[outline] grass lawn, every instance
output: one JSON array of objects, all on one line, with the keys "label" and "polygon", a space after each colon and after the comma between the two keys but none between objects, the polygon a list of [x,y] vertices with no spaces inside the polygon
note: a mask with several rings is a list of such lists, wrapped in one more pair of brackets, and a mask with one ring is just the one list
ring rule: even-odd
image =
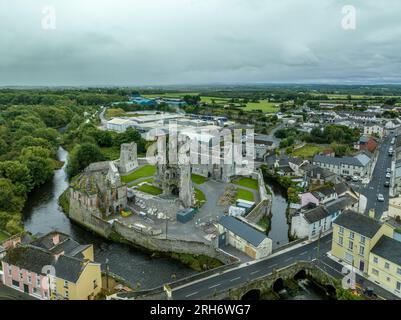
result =
[{"label": "grass lawn", "polygon": [[316,154],[326,149],[327,148],[318,145],[310,144],[306,144],[305,146],[299,149],[293,151],[292,155],[298,157],[307,158],[311,158]]},{"label": "grass lawn", "polygon": [[251,191],[243,189],[238,188],[237,191],[237,195],[236,200],[241,199],[249,201],[254,201],[254,195]]},{"label": "grass lawn", "polygon": [[200,190],[196,188],[195,189],[195,197],[197,204],[198,207],[202,207],[205,202],[206,202],[206,198],[203,192]]},{"label": "grass lawn", "polygon": [[119,108],[110,108],[106,110],[105,117],[109,119],[116,117],[120,117],[125,115],[125,111],[123,109]]},{"label": "grass lawn", "polygon": [[115,160],[120,158],[120,148],[118,147],[102,147],[101,150],[102,154],[108,159],[106,160],[111,160],[109,161]]},{"label": "grass lawn", "polygon": [[4,232],[0,230],[0,242],[5,240],[9,238],[10,236],[5,233]]},{"label": "grass lawn", "polygon": [[142,183],[152,183],[154,180],[154,178],[150,178],[148,179],[142,180],[138,182],[132,184],[132,186],[136,186]]},{"label": "grass lawn", "polygon": [[248,178],[241,178],[239,179],[234,181],[231,183],[238,185],[249,188],[256,190],[258,190],[258,181],[254,179]]},{"label": "grass lawn", "polygon": [[133,172],[121,178],[124,183],[128,183],[132,181],[134,181],[140,178],[153,176],[156,172],[156,167],[152,165],[144,165],[146,166],[141,167]]},{"label": "grass lawn", "polygon": [[247,103],[247,105],[243,110],[247,111],[260,110],[265,113],[273,113],[279,111],[279,108],[275,106],[279,104],[275,102],[269,102],[265,100],[258,102],[251,102]]},{"label": "grass lawn", "polygon": [[202,176],[194,174],[192,174],[191,177],[192,182],[194,182],[196,184],[201,184],[205,183],[208,179]]},{"label": "grass lawn", "polygon": [[158,195],[162,194],[162,190],[161,189],[151,185],[147,184],[140,185],[142,186],[137,187],[137,190],[153,195]]}]

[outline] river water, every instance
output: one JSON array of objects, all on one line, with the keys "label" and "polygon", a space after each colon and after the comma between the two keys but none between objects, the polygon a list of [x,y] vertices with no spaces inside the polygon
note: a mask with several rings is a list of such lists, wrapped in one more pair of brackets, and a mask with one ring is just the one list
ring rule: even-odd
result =
[{"label": "river water", "polygon": [[266,183],[269,188],[272,193],[272,206],[271,211],[272,215],[271,222],[271,229],[268,236],[273,240],[273,249],[288,243],[289,242],[288,233],[289,226],[288,225],[286,216],[286,212],[288,204],[284,191],[279,185],[272,183]]},{"label": "river water", "polygon": [[57,202],[58,198],[68,186],[68,180],[65,172],[65,168],[67,161],[68,152],[60,147],[58,151],[58,159],[65,162],[63,167],[55,172],[53,179],[43,186],[30,194],[23,212],[23,221],[25,229],[33,234],[42,233],[46,233],[53,230],[57,230],[71,235],[74,239],[83,244],[94,244],[95,261],[102,263],[102,267],[105,268],[105,260],[109,260],[110,271],[124,278],[133,286],[140,284],[142,289],[156,287],[170,281],[172,274],[176,275],[177,279],[188,276],[195,273],[195,271],[169,259],[165,258],[153,258],[137,249],[124,245],[110,242],[83,229],[70,221],[68,217],[60,210]]}]

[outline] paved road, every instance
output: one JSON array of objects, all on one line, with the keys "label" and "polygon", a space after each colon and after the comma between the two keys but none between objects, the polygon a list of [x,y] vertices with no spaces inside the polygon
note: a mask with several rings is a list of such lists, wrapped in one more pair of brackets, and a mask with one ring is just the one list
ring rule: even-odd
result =
[{"label": "paved road", "polygon": [[[384,212],[388,210],[389,196],[389,188],[384,187],[384,183],[387,179],[388,182],[391,179],[386,178],[386,169],[391,167],[391,158],[388,154],[392,137],[394,137],[394,134],[391,134],[383,139],[382,143],[379,143],[378,159],[372,175],[371,181],[368,185],[364,186],[360,183],[351,183],[355,190],[366,196],[367,200],[366,213],[371,209],[374,208],[376,213],[376,218],[380,218]],[[379,193],[383,194],[385,201],[381,202],[377,201],[377,194]]]},{"label": "paved road", "polygon": [[[188,285],[184,287],[178,288],[173,291],[173,299],[184,300],[200,299],[212,296],[216,291],[225,290],[239,285],[245,282],[271,273],[274,269],[278,269],[286,266],[300,260],[306,261],[310,261],[318,257],[318,242],[316,241],[287,252],[259,261],[255,263],[231,270],[221,274],[214,275],[210,277]],[[330,234],[320,238],[319,255],[324,255],[330,250],[332,235]]]}]

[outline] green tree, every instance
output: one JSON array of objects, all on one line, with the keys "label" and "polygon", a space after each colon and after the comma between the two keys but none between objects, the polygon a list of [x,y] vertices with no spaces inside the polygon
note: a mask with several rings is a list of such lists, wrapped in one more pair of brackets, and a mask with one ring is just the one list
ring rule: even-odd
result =
[{"label": "green tree", "polygon": [[100,148],[97,145],[89,143],[83,143],[85,144],[75,146],[71,152],[69,156],[69,160],[67,168],[67,173],[70,178],[76,175],[84,169],[90,164],[94,162],[103,161],[106,159],[101,152]]},{"label": "green tree", "polygon": [[50,151],[42,147],[28,147],[21,150],[20,161],[26,165],[29,170],[31,176],[34,187],[39,186],[43,184],[49,180],[53,175],[53,162],[50,156]]}]

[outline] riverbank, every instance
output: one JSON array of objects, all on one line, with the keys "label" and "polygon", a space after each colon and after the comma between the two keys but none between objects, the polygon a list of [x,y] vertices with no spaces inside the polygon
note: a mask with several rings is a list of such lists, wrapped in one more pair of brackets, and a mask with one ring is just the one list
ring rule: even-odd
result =
[{"label": "riverbank", "polygon": [[179,279],[187,277],[197,272],[170,258],[162,256],[153,256],[138,249],[124,244],[116,243],[101,237],[74,223],[65,215],[61,209],[62,203],[58,204],[58,199],[69,186],[65,171],[64,170],[68,160],[68,152],[61,147],[58,151],[58,159],[65,162],[63,167],[55,171],[53,179],[31,194],[28,199],[27,204],[23,211],[23,222],[25,230],[33,234],[44,233],[56,230],[69,234],[74,239],[82,244],[89,243],[94,244],[95,261],[101,263],[104,271],[107,259],[109,262],[110,271],[124,278],[130,285],[134,287],[139,283],[143,289],[148,289],[157,287],[171,281],[172,277]]}]

